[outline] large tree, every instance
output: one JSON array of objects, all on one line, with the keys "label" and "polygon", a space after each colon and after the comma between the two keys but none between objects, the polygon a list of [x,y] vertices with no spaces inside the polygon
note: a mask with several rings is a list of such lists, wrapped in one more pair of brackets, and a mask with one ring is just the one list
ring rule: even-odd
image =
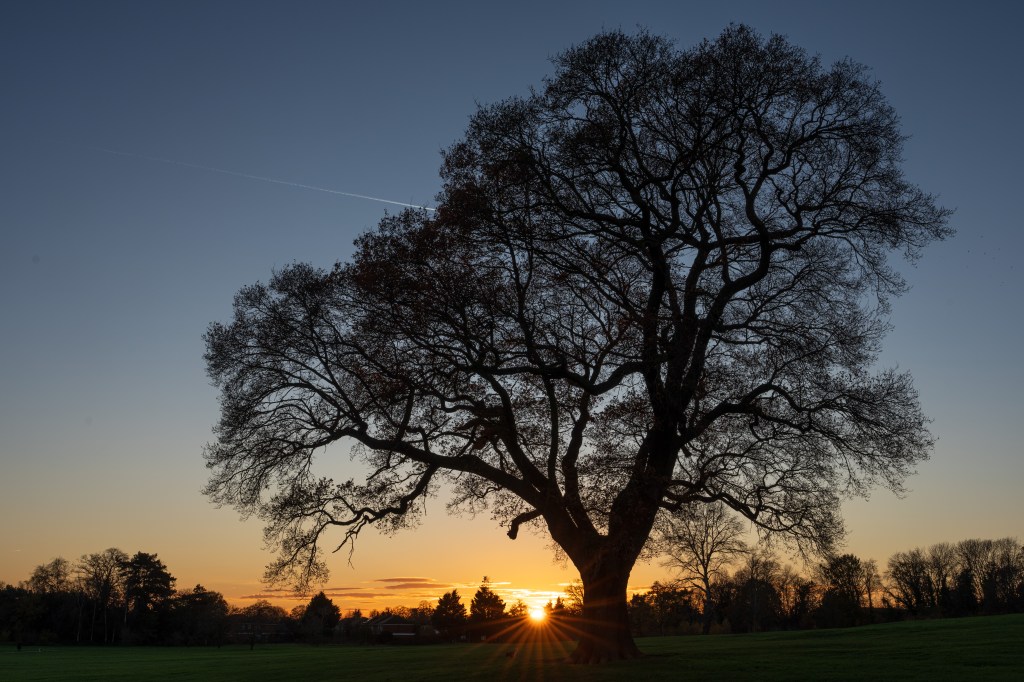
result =
[{"label": "large tree", "polygon": [[[556,73],[535,93],[479,109],[462,140],[445,153],[437,212],[411,211],[387,218],[358,240],[354,258],[327,271],[298,263],[238,293],[231,323],[211,325],[206,336],[208,372],[221,393],[221,418],[207,452],[210,497],[265,519],[268,539],[282,549],[269,578],[321,579],[320,542],[331,527],[344,529],[338,546],[350,543],[366,525],[396,530],[422,511],[425,496],[451,490],[456,509],[490,508],[514,540],[524,523],[544,528],[579,570],[586,593],[577,662],[638,656],[627,627],[626,582],[660,509],[720,501],[768,532],[784,532],[801,544],[829,550],[841,535],[840,500],[877,483],[896,489],[932,444],[908,374],[871,368],[887,326],[888,302],[905,287],[889,258],[895,249],[913,258],[925,244],[946,234],[946,211],[902,177],[899,120],[864,67],[844,60],[827,68],[780,36],[765,38],[740,25],[685,52],[651,35],[602,34],[556,58]],[[336,482],[316,474],[314,455],[335,452],[346,443],[366,467],[358,479]]]}]

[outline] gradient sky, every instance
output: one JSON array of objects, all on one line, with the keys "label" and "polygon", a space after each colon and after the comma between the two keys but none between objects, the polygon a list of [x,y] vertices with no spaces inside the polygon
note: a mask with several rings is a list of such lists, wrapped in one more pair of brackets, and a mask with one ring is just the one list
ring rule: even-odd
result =
[{"label": "gradient sky", "polygon": [[[158,553],[184,589],[200,582],[240,603],[264,590],[258,581],[267,560],[258,523],[211,505],[199,492],[206,478],[200,451],[218,417],[217,396],[204,374],[202,334],[210,321],[227,319],[235,290],[297,260],[327,266],[350,255],[354,238],[397,206],[296,186],[304,185],[428,206],[438,189],[439,151],[459,138],[475,106],[525,92],[552,71],[548,58],[603,29],[644,26],[687,47],[737,21],[784,35],[829,62],[848,56],[871,67],[911,137],[905,147],[907,177],[955,209],[956,237],[928,249],[918,266],[904,268],[914,289],[896,303],[882,364],[912,371],[939,442],[901,500],[884,490],[846,506],[850,551],[883,564],[894,551],[964,538],[1024,536],[1024,460],[1017,430],[1021,418],[1024,229],[1020,212],[1024,49],[1019,37],[1024,5],[1010,2],[592,2],[440,3],[60,2],[0,2],[0,580],[16,584],[42,562],[110,548]],[[386,539],[366,533],[348,566],[346,553],[332,557],[331,592],[342,609],[418,603],[456,585],[470,592],[485,573],[510,597],[557,592],[577,574],[556,561],[542,536],[509,541],[489,518],[449,518],[437,499],[421,527]],[[671,575],[656,562],[636,567],[630,584],[638,588]],[[344,474],[347,461],[325,462],[324,473]],[[296,184],[276,184],[208,168]]]}]

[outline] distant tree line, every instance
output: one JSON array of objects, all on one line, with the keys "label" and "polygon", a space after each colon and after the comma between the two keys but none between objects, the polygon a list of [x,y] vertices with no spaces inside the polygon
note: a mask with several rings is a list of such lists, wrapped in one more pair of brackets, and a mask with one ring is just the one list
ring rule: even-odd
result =
[{"label": "distant tree line", "polygon": [[[733,542],[717,545],[727,560],[708,550],[709,545],[693,544],[672,554],[666,564],[677,569],[678,579],[654,583],[648,593],[634,594],[629,604],[631,627],[636,636],[719,632],[736,633],[778,630],[848,627],[892,620],[1024,613],[1024,547],[1015,539],[984,540],[974,539],[894,553],[883,571],[874,560],[866,560],[849,553],[831,556],[802,573],[783,563],[767,549],[747,548],[734,537]],[[715,529],[703,526],[692,537],[703,538],[716,537]],[[662,533],[660,543],[681,542],[680,534]],[[732,574],[724,568],[730,564],[737,568]]]},{"label": "distant tree line", "polygon": [[176,580],[156,554],[138,552],[130,556],[115,547],[83,556],[74,563],[60,557],[35,568],[29,578],[18,585],[0,584],[0,640],[24,644],[80,644],[219,645],[229,642],[319,640],[333,631],[340,617],[339,610],[321,593],[290,613],[263,600],[242,608],[230,607],[223,595],[199,585],[187,590],[176,590]]},{"label": "distant tree line", "polygon": [[[535,623],[525,602],[507,605],[485,578],[467,604],[456,589],[413,607],[393,607],[364,615],[358,608],[345,615],[323,591],[289,612],[262,599],[244,607],[231,607],[222,595],[201,586],[177,591],[176,580],[155,553],[136,552],[133,556],[113,547],[71,562],[59,557],[35,568],[29,578],[17,585],[0,584],[0,640],[28,644],[144,644],[216,646],[226,643],[256,644],[299,641],[311,643],[352,642],[514,641],[527,636],[572,637],[574,619],[582,616],[584,595],[580,580],[569,585],[562,596],[546,605],[544,624]],[[843,627],[912,618],[939,618],[1024,612],[1024,546],[1014,538],[943,543],[893,554],[882,571],[876,562],[848,554],[834,555],[800,573],[766,549],[749,548],[737,539],[741,529],[711,506],[698,517],[665,525],[657,540],[676,578],[655,582],[647,592],[633,594],[627,607],[634,636],[744,632]]]}]

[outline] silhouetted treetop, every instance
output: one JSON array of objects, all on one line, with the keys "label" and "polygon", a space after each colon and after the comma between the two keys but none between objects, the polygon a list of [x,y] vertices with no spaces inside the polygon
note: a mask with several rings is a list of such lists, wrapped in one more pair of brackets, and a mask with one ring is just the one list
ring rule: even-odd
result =
[{"label": "silhouetted treetop", "polygon": [[467,611],[465,605],[461,602],[461,598],[455,588],[449,592],[444,593],[439,599],[436,607],[431,614],[431,620],[436,628],[449,635],[454,635],[467,620]]},{"label": "silhouetted treetop", "polygon": [[480,586],[471,601],[470,608],[470,619],[479,622],[496,620],[502,618],[505,614],[505,601],[497,594],[485,583]]},{"label": "silhouetted treetop", "polygon": [[330,636],[341,618],[340,608],[322,591],[314,595],[306,606],[300,619],[300,629],[304,635],[315,638]]}]

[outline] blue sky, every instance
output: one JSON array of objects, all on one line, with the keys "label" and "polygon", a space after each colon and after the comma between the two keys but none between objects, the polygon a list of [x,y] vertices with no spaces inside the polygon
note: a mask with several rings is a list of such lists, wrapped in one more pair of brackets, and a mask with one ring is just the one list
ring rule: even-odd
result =
[{"label": "blue sky", "polygon": [[[15,582],[57,554],[71,558],[109,546],[158,552],[185,585],[199,581],[237,595],[254,590],[265,561],[258,524],[214,508],[198,493],[206,478],[200,452],[217,417],[216,395],[204,375],[202,333],[210,321],[228,317],[234,291],[295,260],[327,265],[350,254],[353,239],[395,206],[206,170],[201,166],[428,206],[438,189],[439,152],[458,139],[476,106],[525,92],[552,71],[548,58],[603,29],[646,27],[687,47],[736,21],[781,34],[828,62],[847,56],[872,68],[910,136],[905,149],[907,177],[955,209],[956,237],[927,249],[919,265],[903,269],[914,289],[896,303],[882,364],[911,370],[940,443],[900,501],[883,491],[847,506],[851,551],[883,561],[894,551],[941,541],[1022,534],[1024,459],[1015,428],[1021,417],[1024,364],[1021,354],[1024,231],[1018,206],[1024,156],[1021,7],[1014,3],[651,2],[513,3],[8,2],[0,7],[0,454],[0,580]],[[420,556],[414,575],[459,585],[483,575],[522,584],[540,570],[549,585],[576,577],[552,562],[541,538],[509,542],[488,518],[446,520],[440,501],[421,530],[385,542],[369,536],[349,568],[341,556],[334,563],[336,583],[356,584],[409,573],[408,555]],[[656,563],[633,573],[637,585],[666,574]],[[335,461],[324,470],[343,472],[347,463]]]}]

